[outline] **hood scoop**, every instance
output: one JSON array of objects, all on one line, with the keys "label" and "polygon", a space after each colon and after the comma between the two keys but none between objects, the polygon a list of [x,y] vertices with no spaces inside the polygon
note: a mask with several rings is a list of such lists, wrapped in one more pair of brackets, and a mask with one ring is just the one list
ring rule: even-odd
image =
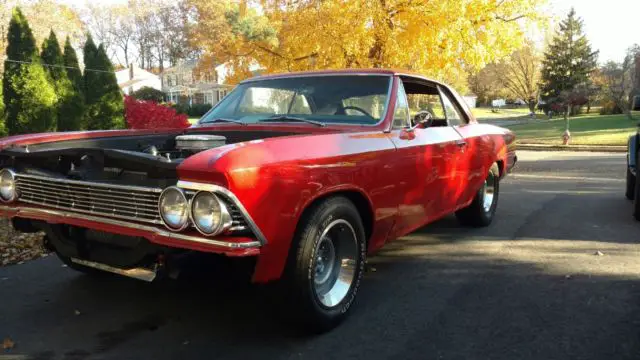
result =
[{"label": "hood scoop", "polygon": [[190,134],[188,135],[180,135],[175,138],[176,144],[176,149],[182,151],[197,152],[206,150],[222,146],[226,144],[226,137],[219,135],[195,134]]}]

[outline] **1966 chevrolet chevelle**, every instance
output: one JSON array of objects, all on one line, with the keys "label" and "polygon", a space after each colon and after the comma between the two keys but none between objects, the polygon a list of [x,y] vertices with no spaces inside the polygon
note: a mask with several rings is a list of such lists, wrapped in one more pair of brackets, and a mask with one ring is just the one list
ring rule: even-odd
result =
[{"label": "1966 chevrolet chevelle", "polygon": [[105,271],[151,281],[167,273],[174,263],[172,259],[196,252],[255,259],[251,280],[255,283],[277,282],[285,285],[285,296],[295,314],[309,329],[328,330],[346,318],[361,281],[366,257],[388,242],[453,212],[464,226],[486,226],[491,223],[498,203],[499,182],[516,164],[514,134],[505,128],[478,123],[460,96],[448,86],[412,73],[375,69],[293,73],[257,77],[244,81],[189,129],[127,130],[55,133],[14,136],[0,140],[0,215],[12,218],[13,227],[24,232],[45,231],[47,244],[69,267],[85,272]]}]

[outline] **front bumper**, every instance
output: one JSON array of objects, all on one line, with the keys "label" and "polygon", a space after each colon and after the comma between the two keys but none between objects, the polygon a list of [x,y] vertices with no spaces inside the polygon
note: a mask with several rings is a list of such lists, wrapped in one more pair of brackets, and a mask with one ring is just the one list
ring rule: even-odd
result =
[{"label": "front bumper", "polygon": [[9,206],[0,204],[0,216],[10,218],[19,218],[43,221],[50,224],[63,224],[77,226],[122,235],[143,237],[156,244],[171,247],[207,252],[224,254],[228,256],[252,256],[259,255],[261,243],[255,239],[246,237],[221,236],[214,239],[201,236],[197,232],[187,233],[174,233],[160,227],[133,222],[82,214],[62,210],[36,207],[20,203]]}]

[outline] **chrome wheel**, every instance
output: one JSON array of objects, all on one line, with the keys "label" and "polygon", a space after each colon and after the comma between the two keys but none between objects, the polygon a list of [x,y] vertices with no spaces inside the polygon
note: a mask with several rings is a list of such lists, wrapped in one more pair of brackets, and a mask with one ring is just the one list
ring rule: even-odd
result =
[{"label": "chrome wheel", "polygon": [[483,188],[483,209],[486,213],[490,211],[494,201],[495,193],[495,183],[497,179],[491,171],[484,183]]},{"label": "chrome wheel", "polygon": [[340,219],[332,222],[325,228],[316,247],[313,280],[314,290],[318,300],[324,307],[333,307],[339,304],[345,298],[353,284],[356,272],[356,261],[358,257],[358,249],[356,233],[351,225],[345,220]]}]

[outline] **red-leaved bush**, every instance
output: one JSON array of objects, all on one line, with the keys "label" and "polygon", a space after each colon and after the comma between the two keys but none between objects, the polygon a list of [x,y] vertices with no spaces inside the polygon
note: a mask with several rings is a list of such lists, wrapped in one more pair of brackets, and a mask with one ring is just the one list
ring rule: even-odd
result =
[{"label": "red-leaved bush", "polygon": [[175,109],[161,105],[152,101],[146,101],[138,100],[130,96],[125,96],[124,102],[125,108],[125,117],[128,129],[147,129],[170,128],[185,128],[190,126],[187,115],[183,114],[178,114]]}]

